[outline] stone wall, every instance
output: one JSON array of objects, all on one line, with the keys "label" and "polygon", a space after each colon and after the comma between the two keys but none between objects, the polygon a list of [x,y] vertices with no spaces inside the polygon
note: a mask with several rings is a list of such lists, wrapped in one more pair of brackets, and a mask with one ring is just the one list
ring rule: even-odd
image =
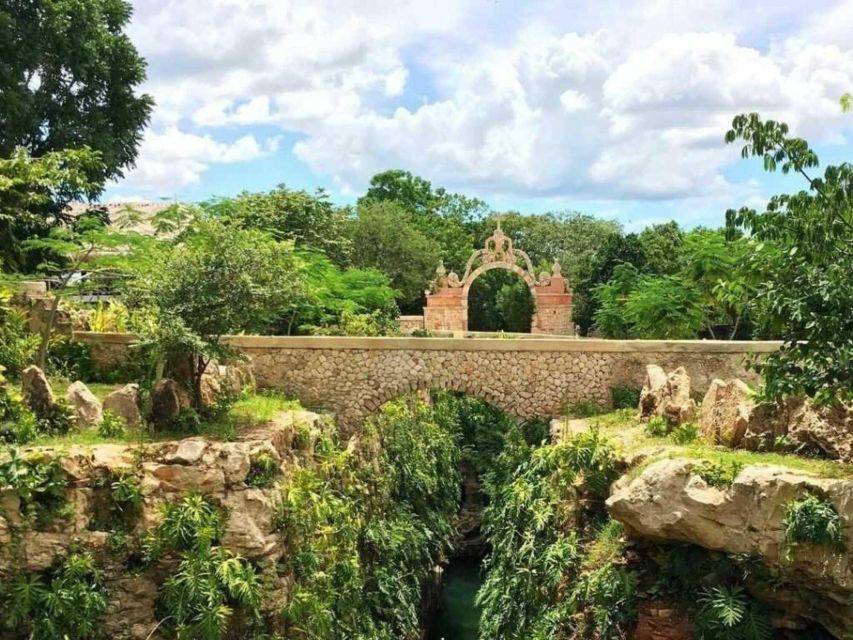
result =
[{"label": "stone wall", "polygon": [[[765,353],[779,348],[777,342],[691,341],[626,341],[579,339],[504,339],[287,337],[238,336],[227,339],[251,358],[259,386],[282,390],[297,397],[307,407],[333,411],[342,425],[354,428],[383,403],[413,389],[443,389],[463,391],[521,418],[558,416],[563,405],[591,401],[609,407],[612,386],[641,387],[647,363],[658,364],[668,371],[683,365],[690,376],[697,399],[704,394],[713,378],[738,378],[755,381],[756,377],[744,368],[747,353]],[[97,364],[114,363],[133,340],[127,336],[96,334],[76,334],[92,347]]]}]

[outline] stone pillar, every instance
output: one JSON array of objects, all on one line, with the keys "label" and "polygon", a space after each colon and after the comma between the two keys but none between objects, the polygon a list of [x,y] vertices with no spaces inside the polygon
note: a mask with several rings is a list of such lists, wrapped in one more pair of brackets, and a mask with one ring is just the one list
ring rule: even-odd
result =
[{"label": "stone pillar", "polygon": [[431,331],[466,331],[468,322],[467,311],[467,301],[464,296],[463,288],[443,286],[432,292],[427,292],[426,299],[427,304],[424,308],[424,328]]},{"label": "stone pillar", "polygon": [[574,329],[572,318],[572,295],[564,278],[560,275],[555,275],[548,278],[540,278],[540,282],[534,286],[534,299],[536,310],[531,326],[531,333],[565,335],[574,335]]}]

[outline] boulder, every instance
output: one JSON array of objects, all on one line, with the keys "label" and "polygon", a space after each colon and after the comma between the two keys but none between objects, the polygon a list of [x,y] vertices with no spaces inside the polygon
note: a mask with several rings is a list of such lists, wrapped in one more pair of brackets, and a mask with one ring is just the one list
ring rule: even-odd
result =
[{"label": "boulder", "polygon": [[171,379],[164,379],[158,383],[152,393],[152,411],[151,418],[156,427],[166,427],[173,423],[183,409],[190,406],[188,396],[176,381]]},{"label": "boulder", "polygon": [[216,404],[217,400],[223,393],[223,389],[220,378],[216,375],[212,373],[207,372],[202,375],[200,382],[200,398],[202,406],[206,407],[210,407]]},{"label": "boulder", "polygon": [[745,435],[755,403],[752,390],[741,380],[733,379],[727,382],[719,379],[714,379],[704,397],[699,414],[699,429],[703,439],[712,444],[720,444],[731,447],[739,446]]},{"label": "boulder", "polygon": [[47,378],[43,371],[35,365],[31,365],[22,371],[22,394],[25,402],[36,415],[43,418],[51,415],[56,404],[56,400]]},{"label": "boulder", "polygon": [[761,594],[770,604],[788,611],[806,620],[815,621],[840,638],[846,630],[853,628],[853,608],[842,605],[853,598],[853,564],[849,554],[853,547],[853,527],[846,527],[845,534],[846,554],[814,545],[799,546],[792,555],[785,540],[783,520],[789,502],[808,490],[825,496],[848,523],[853,521],[853,480],[820,479],[803,472],[768,466],[750,466],[743,469],[729,488],[721,489],[710,486],[694,472],[697,460],[667,459],[652,464],[634,479],[626,477],[615,485],[606,505],[612,517],[624,523],[630,535],[654,541],[688,543],[734,555],[750,555],[760,558],[771,571],[780,577],[779,585],[769,595]]},{"label": "boulder", "polygon": [[694,418],[696,406],[690,395],[690,379],[684,367],[679,367],[667,375],[659,365],[646,365],[646,377],[640,396],[639,411],[641,420],[647,420],[654,416],[663,417],[670,425],[675,426],[688,422]]},{"label": "boulder", "polygon": [[126,424],[131,427],[138,426],[142,421],[139,405],[139,386],[136,384],[127,384],[122,387],[110,393],[103,401],[103,407],[104,411],[110,411],[117,416],[123,419]]},{"label": "boulder", "polygon": [[99,424],[103,418],[103,411],[102,404],[83,382],[76,381],[67,388],[65,396],[66,400],[73,411],[77,419],[77,424],[92,426]]},{"label": "boulder", "polygon": [[753,450],[766,450],[777,448],[780,438],[785,438],[788,447],[804,453],[817,453],[825,457],[853,464],[853,406],[847,403],[834,406],[817,406],[808,398],[792,397],[779,404],[764,403],[754,407],[750,414],[743,446]]}]

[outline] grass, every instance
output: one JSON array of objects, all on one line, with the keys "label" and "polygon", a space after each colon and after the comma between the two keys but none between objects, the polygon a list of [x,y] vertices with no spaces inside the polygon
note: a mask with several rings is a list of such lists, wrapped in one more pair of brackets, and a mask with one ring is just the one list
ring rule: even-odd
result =
[{"label": "grass", "polygon": [[237,401],[226,414],[214,420],[204,421],[198,433],[183,433],[179,431],[162,431],[151,433],[147,427],[127,428],[125,433],[119,437],[107,438],[99,435],[97,427],[91,427],[59,436],[38,438],[32,445],[39,446],[65,446],[107,444],[138,444],[152,442],[173,440],[194,435],[198,435],[218,440],[233,440],[241,429],[268,423],[280,412],[301,409],[299,402],[289,399],[278,393],[264,391],[255,394],[251,394]]},{"label": "grass", "polygon": [[[90,382],[83,382],[88,388],[101,402],[112,392],[124,385],[117,384]],[[71,385],[73,381],[63,377],[52,377],[48,379],[51,387],[57,397],[64,397],[67,389]]]},{"label": "grass", "polygon": [[709,461],[724,467],[760,465],[784,467],[796,471],[808,472],[822,478],[853,479],[853,465],[831,460],[806,457],[788,453],[774,453],[756,452],[739,449],[727,449],[706,444],[699,440],[685,444],[677,444],[667,437],[654,437],[647,434],[643,425],[635,419],[635,412],[631,410],[621,410],[589,419],[590,424],[599,424],[602,433],[613,440],[622,455],[632,455],[647,450],[650,454],[642,463],[633,467],[629,472],[631,477],[636,477],[650,464],[663,459],[684,458]]}]

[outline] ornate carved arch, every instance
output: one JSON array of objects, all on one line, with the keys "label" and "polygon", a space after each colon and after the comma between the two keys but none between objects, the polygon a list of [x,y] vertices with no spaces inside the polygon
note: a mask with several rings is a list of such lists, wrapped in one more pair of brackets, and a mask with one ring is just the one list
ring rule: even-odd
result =
[{"label": "ornate carved arch", "polygon": [[429,330],[440,331],[468,331],[468,294],[475,279],[487,271],[498,267],[516,273],[527,283],[533,297],[536,310],[532,319],[531,332],[537,333],[574,334],[574,327],[571,321],[571,291],[561,273],[559,262],[555,259],[550,273],[545,271],[536,277],[532,262],[527,253],[514,247],[512,239],[503,232],[499,219],[494,234],[485,241],[483,249],[474,251],[468,260],[462,279],[453,271],[448,273],[441,262],[436,270],[436,276],[426,293],[427,305],[424,310],[424,327]]}]

